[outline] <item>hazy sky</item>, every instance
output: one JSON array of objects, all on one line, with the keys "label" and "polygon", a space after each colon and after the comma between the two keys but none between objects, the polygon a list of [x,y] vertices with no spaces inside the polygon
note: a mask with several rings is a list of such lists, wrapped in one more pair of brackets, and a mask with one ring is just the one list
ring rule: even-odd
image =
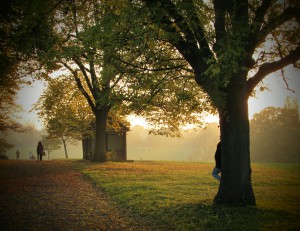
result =
[{"label": "hazy sky", "polygon": [[249,114],[250,118],[256,113],[269,106],[280,107],[284,106],[284,103],[287,95],[298,100],[298,103],[300,103],[300,71],[295,69],[291,66],[287,67],[285,73],[288,80],[289,88],[296,92],[293,92],[287,89],[286,85],[281,76],[277,73],[267,76],[264,81],[265,86],[269,87],[271,91],[258,92],[256,98],[252,97],[248,100],[249,108]]},{"label": "hazy sky", "polygon": [[[289,80],[289,87],[296,92],[288,91],[284,82],[280,76],[276,73],[269,76],[264,80],[264,84],[269,87],[271,91],[258,92],[255,98],[251,97],[249,100],[249,113],[250,119],[256,113],[269,106],[280,107],[284,106],[284,101],[287,96],[296,97],[300,104],[300,72],[290,66],[286,70],[286,75]],[[40,81],[36,81],[30,86],[26,86],[19,92],[18,96],[17,103],[23,106],[24,112],[20,114],[22,118],[22,122],[34,124],[38,129],[42,128],[41,124],[37,117],[35,112],[29,112],[33,104],[37,101],[43,90],[43,83]],[[132,121],[132,125],[141,124],[142,121],[135,120],[137,121]]]},{"label": "hazy sky", "polygon": [[[132,131],[128,133],[127,141],[128,143],[128,158],[137,160],[141,159],[146,160],[158,159],[187,160],[194,158],[205,158],[206,161],[213,157],[213,155],[215,148],[215,144],[218,140],[218,132],[212,136],[205,135],[206,141],[203,138],[199,139],[199,134],[196,132],[192,132],[188,135],[180,138],[172,139],[164,137],[149,136],[146,131],[137,128],[136,126]],[[295,93],[287,90],[284,82],[280,76],[275,74],[268,77],[264,80],[264,84],[268,86],[272,91],[257,92],[256,98],[249,98],[249,113],[250,119],[256,113],[269,106],[282,107],[286,96],[296,97],[300,104],[300,71],[291,68],[287,68],[286,75],[289,80],[289,87],[295,91]],[[22,105],[25,111],[21,114],[22,118],[22,122],[33,124],[39,129],[43,128],[34,112],[29,113],[32,106],[37,101],[43,90],[43,83],[39,81],[35,81],[32,85],[24,87],[19,93],[17,103]],[[69,153],[72,153],[72,158],[82,158],[81,146],[71,146],[69,148]],[[64,158],[63,151],[53,153],[51,158]],[[136,121],[131,121],[132,126],[144,124],[142,120],[136,119]],[[29,149],[27,150],[23,148],[22,153],[25,155],[21,158],[28,158]],[[15,158],[15,149],[12,149],[10,158]],[[200,149],[204,152],[200,156],[199,151]],[[35,143],[38,138],[33,139]],[[202,139],[205,144],[201,143]],[[30,146],[35,147],[35,144]],[[207,148],[204,151],[203,147]],[[218,131],[216,124],[216,131]],[[156,145],[153,145],[154,141]]]}]

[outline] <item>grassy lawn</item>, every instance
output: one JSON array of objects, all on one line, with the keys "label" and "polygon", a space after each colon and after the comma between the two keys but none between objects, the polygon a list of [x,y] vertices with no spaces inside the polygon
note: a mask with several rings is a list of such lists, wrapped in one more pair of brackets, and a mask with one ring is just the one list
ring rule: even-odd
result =
[{"label": "grassy lawn", "polygon": [[300,164],[253,164],[253,185],[257,202],[257,207],[226,207],[214,206],[212,202],[218,188],[218,183],[210,174],[213,167],[212,163],[159,162],[110,163],[94,164],[87,167],[83,171],[95,184],[103,189],[123,208],[129,209],[133,214],[148,222],[155,224],[158,230],[231,230],[235,231],[258,230],[300,230],[300,202]]}]

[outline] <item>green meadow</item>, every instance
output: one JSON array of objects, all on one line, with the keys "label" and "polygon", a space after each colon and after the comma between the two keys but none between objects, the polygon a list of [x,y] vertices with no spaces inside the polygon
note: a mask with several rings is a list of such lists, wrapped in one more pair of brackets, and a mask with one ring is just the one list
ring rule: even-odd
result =
[{"label": "green meadow", "polygon": [[136,162],[118,163],[110,162],[102,164],[95,164],[87,165],[83,172],[95,185],[105,191],[116,202],[118,206],[144,222],[152,225],[155,230],[230,230],[236,231],[241,230],[270,230],[274,231],[291,230],[300,230],[300,164],[252,164],[253,187],[256,195],[257,206],[239,207],[215,206],[212,202],[218,188],[218,182],[212,178],[211,171],[213,167],[212,163],[161,162],[149,162]]}]

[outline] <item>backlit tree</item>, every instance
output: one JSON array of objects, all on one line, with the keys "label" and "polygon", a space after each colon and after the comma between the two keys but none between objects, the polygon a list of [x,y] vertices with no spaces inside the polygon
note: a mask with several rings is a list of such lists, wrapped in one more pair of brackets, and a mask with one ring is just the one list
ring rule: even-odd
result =
[{"label": "backlit tree", "polygon": [[168,42],[175,48],[185,60],[187,65],[194,75],[194,79],[204,92],[208,94],[219,114],[222,146],[222,178],[219,189],[214,201],[218,204],[243,204],[250,205],[255,204],[255,198],[252,187],[251,181],[249,125],[248,108],[248,99],[254,91],[257,85],[268,75],[289,65],[299,66],[300,51],[299,40],[300,36],[299,25],[299,1],[249,0],[233,0],[195,1],[167,0],[163,1],[153,0],[144,0],[135,5],[140,8],[146,20],[150,21],[159,28],[161,39]]}]

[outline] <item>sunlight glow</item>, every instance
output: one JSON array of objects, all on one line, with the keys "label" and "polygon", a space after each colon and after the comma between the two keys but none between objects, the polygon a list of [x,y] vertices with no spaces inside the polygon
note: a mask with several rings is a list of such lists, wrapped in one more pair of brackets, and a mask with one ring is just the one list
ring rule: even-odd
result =
[{"label": "sunlight glow", "polygon": [[219,123],[219,117],[216,115],[209,115],[204,119],[206,123]]},{"label": "sunlight glow", "polygon": [[[299,70],[297,70],[291,66],[290,66],[285,69],[286,78],[287,77],[289,86],[293,91],[288,91],[285,83],[281,77],[274,73],[264,79],[264,85],[270,88],[270,91],[265,91],[261,92],[257,91],[256,97],[250,97],[248,102],[249,108],[249,119],[251,120],[254,114],[259,112],[265,108],[270,106],[277,107],[283,107],[286,96],[289,96],[294,99],[295,97],[300,103],[300,81]],[[36,112],[30,110],[33,104],[37,101],[39,97],[42,93],[44,87],[43,82],[37,81],[30,86],[22,86],[22,88],[19,92],[17,99],[17,103],[23,106],[24,111],[18,114],[21,118],[20,122],[27,123],[32,123],[39,129],[43,128],[42,124],[37,117]],[[138,125],[148,128],[148,124],[144,118],[137,116],[131,115],[127,117],[132,127]],[[214,122],[218,123],[219,121],[218,116],[209,115],[205,118],[205,122],[210,123]],[[258,85],[257,89],[260,87]]]},{"label": "sunlight glow", "polygon": [[145,128],[149,127],[148,126],[148,123],[146,121],[143,117],[141,117],[134,115],[130,115],[128,116],[127,117],[128,121],[129,120],[131,127],[137,126],[141,126]]},{"label": "sunlight glow", "polygon": [[[145,129],[149,128],[149,125],[143,117],[136,116],[134,115],[129,115],[131,116],[127,116],[127,118],[129,121],[131,125],[131,127],[137,126],[141,126],[145,128]],[[219,117],[216,115],[209,115],[203,120],[207,123],[218,123],[219,121]],[[190,124],[185,126],[181,129],[186,130],[193,129],[197,127],[197,126],[193,124]]]}]

